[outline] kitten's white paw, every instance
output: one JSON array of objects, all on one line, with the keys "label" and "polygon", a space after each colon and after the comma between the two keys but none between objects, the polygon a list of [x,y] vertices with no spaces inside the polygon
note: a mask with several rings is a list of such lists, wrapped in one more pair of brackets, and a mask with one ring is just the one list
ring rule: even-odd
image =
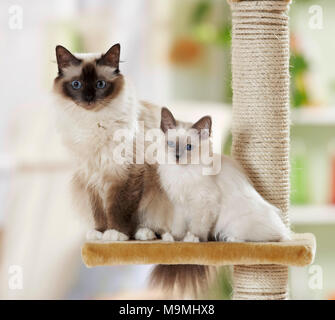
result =
[{"label": "kitten's white paw", "polygon": [[284,241],[283,242],[292,240],[292,236],[290,231],[288,230],[286,231],[281,235],[280,240],[280,241]]},{"label": "kitten's white paw", "polygon": [[189,232],[187,232],[187,233],[183,240],[185,242],[199,242],[199,238],[191,233]]},{"label": "kitten's white paw", "polygon": [[94,229],[87,231],[86,236],[86,240],[90,241],[95,240],[101,240],[103,235],[102,232],[98,231]]},{"label": "kitten's white paw", "polygon": [[102,236],[102,240],[109,241],[126,241],[130,238],[128,236],[118,231],[113,229],[109,229],[104,232]]},{"label": "kitten's white paw", "polygon": [[224,236],[222,239],[222,241],[227,242],[242,242],[242,241],[237,239],[233,237],[228,236]]},{"label": "kitten's white paw", "polygon": [[139,228],[135,234],[135,239],[138,240],[144,240],[142,241],[148,240],[152,240],[156,238],[156,236],[154,232],[151,229],[144,227],[140,228]]},{"label": "kitten's white paw", "polygon": [[244,242],[244,240],[238,239],[232,236],[228,236],[221,233],[215,238],[219,240],[219,241],[228,242]]},{"label": "kitten's white paw", "polygon": [[172,235],[168,232],[164,233],[162,236],[162,240],[165,241],[170,242],[174,242],[174,239]]}]

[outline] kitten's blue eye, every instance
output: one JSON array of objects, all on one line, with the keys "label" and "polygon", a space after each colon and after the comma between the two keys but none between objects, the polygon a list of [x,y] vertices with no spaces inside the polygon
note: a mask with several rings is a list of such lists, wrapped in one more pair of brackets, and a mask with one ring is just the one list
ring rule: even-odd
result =
[{"label": "kitten's blue eye", "polygon": [[186,147],[187,150],[189,151],[193,149],[193,146],[191,144],[187,144]]},{"label": "kitten's blue eye", "polygon": [[172,141],[167,141],[167,145],[172,148],[173,147],[175,147],[175,143]]},{"label": "kitten's blue eye", "polygon": [[105,88],[106,84],[107,83],[103,80],[98,80],[96,84],[96,86],[98,89],[102,89]]},{"label": "kitten's blue eye", "polygon": [[72,81],[71,85],[73,89],[77,90],[81,88],[82,85],[80,81],[76,80],[75,80],[73,81]]}]

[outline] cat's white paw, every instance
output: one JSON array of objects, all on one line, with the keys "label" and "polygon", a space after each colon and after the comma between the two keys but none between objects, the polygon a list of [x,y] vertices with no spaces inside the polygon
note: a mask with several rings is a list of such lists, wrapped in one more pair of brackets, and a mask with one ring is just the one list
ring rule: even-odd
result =
[{"label": "cat's white paw", "polygon": [[191,233],[189,232],[187,232],[187,233],[183,240],[185,242],[199,242],[199,238]]},{"label": "cat's white paw", "polygon": [[86,236],[86,240],[90,241],[97,240],[101,240],[103,235],[102,232],[98,231],[94,229],[87,231]]},{"label": "cat's white paw", "polygon": [[102,240],[109,241],[126,241],[130,238],[127,235],[120,232],[116,230],[112,229],[109,229],[105,231],[102,236]]},{"label": "cat's white paw", "polygon": [[135,234],[135,239],[138,240],[144,240],[142,241],[148,240],[152,240],[156,238],[156,236],[154,232],[151,229],[144,227],[140,228],[139,228]]},{"label": "cat's white paw", "polygon": [[165,241],[170,242],[174,242],[174,239],[172,235],[168,232],[164,233],[162,236],[162,240]]}]

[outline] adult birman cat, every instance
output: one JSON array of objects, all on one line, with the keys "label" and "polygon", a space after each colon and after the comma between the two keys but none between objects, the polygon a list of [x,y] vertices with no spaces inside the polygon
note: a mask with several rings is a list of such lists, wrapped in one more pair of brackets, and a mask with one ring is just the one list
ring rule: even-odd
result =
[{"label": "adult birman cat", "polygon": [[149,240],[155,238],[155,233],[150,229],[140,227],[141,213],[145,208],[148,215],[152,214],[153,224],[161,225],[156,220],[166,216],[164,211],[169,212],[169,203],[163,193],[159,194],[156,169],[154,165],[134,163],[133,148],[128,152],[122,155],[122,162],[116,161],[116,154],[120,142],[115,139],[116,133],[122,131],[125,137],[124,144],[132,146],[136,135],[140,135],[149,128],[158,128],[160,123],[160,108],[138,100],[132,87],[119,70],[120,44],[115,44],[104,54],[73,54],[61,46],[56,46],[56,53],[58,68],[58,75],[54,82],[54,91],[58,97],[59,127],[65,144],[75,157],[76,161],[76,171],[73,178],[73,188],[75,197],[83,212],[90,206],[94,223],[94,229],[88,232],[87,237],[92,240],[127,240],[132,237],[142,240]]}]

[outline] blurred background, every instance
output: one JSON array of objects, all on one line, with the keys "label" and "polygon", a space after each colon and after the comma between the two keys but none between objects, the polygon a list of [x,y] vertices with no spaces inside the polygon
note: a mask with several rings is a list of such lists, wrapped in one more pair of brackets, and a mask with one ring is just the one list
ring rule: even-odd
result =
[{"label": "blurred background", "polygon": [[[58,43],[75,52],[104,52],[114,43],[121,42],[121,71],[135,83],[139,97],[161,105],[173,106],[188,115],[195,107],[203,113],[211,113],[218,127],[224,153],[230,153],[231,85],[230,51],[231,43],[231,23],[230,10],[225,0],[62,0],[44,1],[2,0],[0,4],[0,61],[1,105],[0,128],[0,297],[4,299],[71,299],[168,298],[165,293],[146,289],[146,282],[151,266],[134,266],[86,268],[81,261],[80,246],[84,240],[85,227],[72,206],[68,190],[71,168],[70,160],[54,127],[53,105],[50,96],[53,80],[57,72],[54,49]],[[291,216],[292,228],[298,232],[311,232],[316,235],[318,248],[315,262],[312,267],[290,269],[290,290],[292,299],[335,299],[335,44],[333,40],[335,27],[335,2],[330,0],[295,0],[290,9],[291,44],[290,70],[291,74],[291,148]],[[231,290],[229,268],[224,268],[206,298],[229,299]],[[314,281],[317,274],[319,281]]]}]

